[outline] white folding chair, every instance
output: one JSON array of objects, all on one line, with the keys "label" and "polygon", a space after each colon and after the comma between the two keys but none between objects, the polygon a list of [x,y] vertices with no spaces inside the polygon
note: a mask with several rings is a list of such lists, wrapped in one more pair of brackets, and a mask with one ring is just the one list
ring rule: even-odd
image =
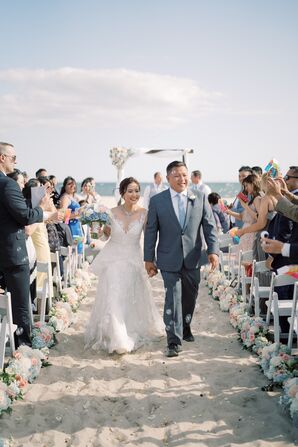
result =
[{"label": "white folding chair", "polygon": [[229,256],[227,252],[223,252],[222,248],[223,249],[226,248],[228,249],[230,245],[234,245],[233,239],[228,233],[224,234],[222,234],[218,236],[219,246],[220,249],[219,254],[219,263],[220,269],[223,273],[227,273],[228,275],[228,266]]},{"label": "white folding chair", "polygon": [[266,301],[267,309],[266,324],[269,325],[270,321],[270,315],[273,314],[274,328],[274,341],[279,344],[280,337],[279,316],[291,316],[292,308],[293,297],[291,295],[288,299],[278,300],[278,294],[274,291],[275,287],[290,285],[294,284],[297,280],[293,277],[285,274],[281,275],[277,275],[274,273],[272,273],[271,285],[270,286],[269,299],[270,300]]},{"label": "white folding chair", "polygon": [[53,270],[53,283],[55,283],[57,288],[57,293],[58,297],[59,295],[62,291],[62,280],[60,270],[60,266],[59,251],[54,252],[56,253],[51,253],[51,263],[54,264],[55,264]]},{"label": "white folding chair", "polygon": [[37,300],[41,300],[40,311],[40,321],[43,322],[45,321],[46,307],[46,303],[48,299],[48,308],[51,309],[52,305],[53,291],[53,287],[51,269],[51,264],[47,262],[43,262],[37,261],[37,273],[43,273],[45,274],[42,286],[41,288],[37,288]]},{"label": "white folding chair", "polygon": [[251,264],[253,261],[253,252],[252,250],[244,251],[240,250],[239,253],[238,267],[237,282],[237,286],[235,287],[239,288],[241,283],[242,293],[242,295],[246,303],[247,299],[246,286],[251,283],[251,277],[247,276],[246,277],[246,272],[244,264]]},{"label": "white folding chair", "polygon": [[290,324],[288,340],[288,347],[291,351],[292,356],[293,355],[297,355],[298,353],[298,349],[294,350],[294,352],[292,347],[293,343],[293,334],[295,331],[297,338],[297,348],[298,348],[298,314],[297,310],[298,290],[298,282],[297,280],[294,286],[294,290],[292,303],[292,307],[291,316],[288,320]]},{"label": "white folding chair", "polygon": [[258,273],[262,273],[270,271],[266,265],[266,261],[260,261],[258,262],[253,259],[252,270],[251,285],[250,289],[249,302],[249,308],[253,308],[252,307],[254,303],[254,313],[256,317],[260,317],[260,299],[269,299],[270,287],[268,286],[260,286],[259,283]]},{"label": "white folding chair", "polygon": [[229,245],[228,258],[228,279],[230,280],[234,280],[238,271],[239,251],[239,245]]},{"label": "white folding chair", "polygon": [[73,247],[70,246],[66,247],[62,247],[60,248],[60,252],[63,258],[63,287],[66,288],[71,284],[72,278],[72,248]]},{"label": "white folding chair", "polygon": [[17,329],[17,325],[13,324],[12,316],[11,301],[11,294],[8,292],[5,294],[0,295],[0,370],[4,369],[3,368],[5,356],[5,350],[7,342],[9,341],[10,346],[10,350],[11,356],[15,350],[14,333]]},{"label": "white folding chair", "polygon": [[78,267],[78,249],[77,244],[74,244],[72,247],[71,267],[71,274],[72,278],[74,277]]},{"label": "white folding chair", "polygon": [[218,236],[219,248],[221,249],[227,247],[229,247],[229,245],[234,245],[233,239],[229,233],[225,233]]}]

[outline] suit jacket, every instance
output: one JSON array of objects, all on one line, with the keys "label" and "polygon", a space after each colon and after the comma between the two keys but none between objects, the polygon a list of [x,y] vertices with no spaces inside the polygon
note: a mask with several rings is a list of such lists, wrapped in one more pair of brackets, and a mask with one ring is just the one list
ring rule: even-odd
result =
[{"label": "suit jacket", "polygon": [[[277,214],[272,222],[276,221],[278,225],[275,234],[270,235],[270,237],[276,237],[274,238],[283,242],[290,243],[290,257],[285,257],[280,254],[276,255],[273,255],[274,259],[272,263],[272,267],[277,270],[279,268],[286,265],[298,264],[298,259],[295,247],[298,243],[298,223],[291,220],[281,214]],[[296,192],[294,196],[298,196],[298,192]]]},{"label": "suit jacket", "polygon": [[287,198],[283,197],[277,201],[276,210],[277,211],[283,214],[293,221],[298,222],[298,196],[296,201],[296,197],[291,203]]},{"label": "suit jacket", "polygon": [[28,259],[24,226],[32,224],[36,222],[42,222],[43,218],[43,211],[39,206],[33,209],[28,208],[19,186],[16,181],[6,176],[0,170],[0,258],[0,269],[6,267],[25,264],[28,263]]},{"label": "suit jacket", "polygon": [[188,269],[194,269],[199,267],[201,254],[202,244],[200,233],[201,226],[208,246],[207,253],[219,253],[216,227],[212,211],[206,196],[199,192],[188,192],[187,206],[185,222],[182,229],[173,208],[170,190],[169,189],[153,197],[150,202],[144,240],[144,260],[153,262],[155,259],[155,248],[158,236],[157,257],[157,267],[162,270],[175,272],[180,271],[183,265]]}]

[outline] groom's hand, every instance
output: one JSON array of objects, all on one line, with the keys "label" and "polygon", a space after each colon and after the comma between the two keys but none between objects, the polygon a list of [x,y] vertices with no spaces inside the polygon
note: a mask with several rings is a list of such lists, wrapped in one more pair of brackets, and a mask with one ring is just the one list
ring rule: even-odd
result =
[{"label": "groom's hand", "polygon": [[146,261],[145,264],[145,266],[148,276],[151,277],[155,276],[158,272],[156,266],[153,262],[150,262]]},{"label": "groom's hand", "polygon": [[217,254],[209,254],[208,257],[208,262],[209,262],[211,266],[211,270],[213,271],[214,270],[218,267],[219,263],[219,258]]}]

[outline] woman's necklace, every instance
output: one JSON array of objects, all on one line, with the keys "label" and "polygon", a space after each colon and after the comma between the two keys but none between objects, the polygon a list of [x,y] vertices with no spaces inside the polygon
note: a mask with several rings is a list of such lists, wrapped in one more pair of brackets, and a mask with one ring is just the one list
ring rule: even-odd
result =
[{"label": "woman's necklace", "polygon": [[122,210],[126,216],[130,216],[129,217],[133,215],[136,211],[137,210],[127,211],[124,205],[121,205]]}]

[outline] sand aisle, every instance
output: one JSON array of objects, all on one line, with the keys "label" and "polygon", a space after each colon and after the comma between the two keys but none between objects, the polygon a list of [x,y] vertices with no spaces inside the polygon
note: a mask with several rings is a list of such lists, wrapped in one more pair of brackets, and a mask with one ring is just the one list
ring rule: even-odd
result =
[{"label": "sand aisle", "polygon": [[[261,392],[262,385],[266,384],[265,378],[256,365],[256,357],[241,349],[227,317],[207,295],[207,288],[202,287],[193,326],[196,337],[195,343],[184,343],[182,352],[178,358],[166,359],[164,355],[165,338],[129,355],[119,356],[84,352],[83,331],[93,301],[94,291],[82,304],[78,314],[78,321],[63,334],[58,335],[59,344],[51,350],[50,360],[53,366],[44,369],[35,383],[31,385],[24,401],[14,403],[12,416],[5,415],[0,421],[0,437],[7,439],[11,436],[11,445],[27,447],[100,446],[207,446],[213,447],[234,446],[292,446],[290,419],[280,413],[276,394]],[[156,300],[162,311],[163,293],[162,280],[158,277],[152,280]]]}]

